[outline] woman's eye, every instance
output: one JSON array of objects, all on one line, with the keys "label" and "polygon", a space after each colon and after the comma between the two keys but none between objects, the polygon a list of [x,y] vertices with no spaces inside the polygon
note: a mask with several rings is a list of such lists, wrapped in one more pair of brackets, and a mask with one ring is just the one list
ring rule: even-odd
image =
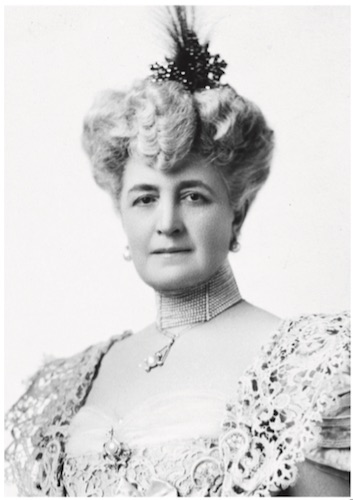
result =
[{"label": "woman's eye", "polygon": [[207,201],[205,197],[202,194],[195,192],[191,193],[189,193],[184,196],[184,200],[185,199],[193,203],[200,203],[205,202]]},{"label": "woman's eye", "polygon": [[150,195],[146,195],[139,197],[136,201],[135,199],[134,205],[140,205],[144,206],[152,204],[155,200],[155,197]]}]

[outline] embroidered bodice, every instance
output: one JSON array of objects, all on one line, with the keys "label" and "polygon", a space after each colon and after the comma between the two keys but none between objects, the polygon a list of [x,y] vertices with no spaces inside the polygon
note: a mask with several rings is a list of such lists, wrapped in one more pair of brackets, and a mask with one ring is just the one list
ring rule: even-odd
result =
[{"label": "embroidered bodice", "polygon": [[[23,495],[78,496],[238,496],[267,496],[277,494],[295,483],[298,463],[307,458],[323,465],[346,471],[350,468],[347,456],[349,444],[347,411],[349,407],[349,318],[347,313],[339,315],[311,315],[283,322],[258,357],[234,386],[234,396],[229,400],[214,394],[196,395],[191,393],[162,395],[120,422],[119,415],[103,414],[96,408],[84,404],[103,356],[114,342],[121,341],[128,333],[92,347],[68,360],[55,360],[44,366],[33,379],[26,393],[10,411],[7,420],[14,439],[7,452],[11,475]],[[153,407],[159,409],[144,422],[143,415]],[[178,406],[178,418],[169,420],[167,429],[165,415],[172,416]],[[198,426],[197,411],[208,418],[201,418]]]}]

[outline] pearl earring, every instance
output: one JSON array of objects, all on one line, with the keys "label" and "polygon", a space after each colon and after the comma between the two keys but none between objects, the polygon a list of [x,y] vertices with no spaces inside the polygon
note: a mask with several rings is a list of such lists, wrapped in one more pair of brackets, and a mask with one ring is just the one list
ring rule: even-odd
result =
[{"label": "pearl earring", "polygon": [[128,262],[132,260],[132,259],[129,246],[127,244],[126,246],[123,253],[123,259]]},{"label": "pearl earring", "polygon": [[240,249],[240,245],[238,241],[237,241],[235,237],[231,242],[230,247],[230,251],[236,253],[234,252],[238,252]]}]

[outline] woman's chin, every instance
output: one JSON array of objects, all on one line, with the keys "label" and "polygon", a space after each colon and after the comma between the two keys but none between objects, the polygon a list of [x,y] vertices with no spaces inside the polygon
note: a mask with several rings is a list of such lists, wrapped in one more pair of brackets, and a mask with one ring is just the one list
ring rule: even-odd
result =
[{"label": "woman's chin", "polygon": [[193,266],[164,266],[163,269],[156,269],[147,276],[141,276],[145,283],[153,288],[156,292],[173,292],[187,288],[190,288],[208,280],[212,272],[199,270]]},{"label": "woman's chin", "polygon": [[188,276],[180,275],[175,276],[170,276],[163,279],[160,275],[158,280],[152,280],[149,282],[146,281],[147,284],[152,287],[155,291],[163,293],[171,292],[175,292],[186,288],[190,288],[196,285],[197,281]]}]

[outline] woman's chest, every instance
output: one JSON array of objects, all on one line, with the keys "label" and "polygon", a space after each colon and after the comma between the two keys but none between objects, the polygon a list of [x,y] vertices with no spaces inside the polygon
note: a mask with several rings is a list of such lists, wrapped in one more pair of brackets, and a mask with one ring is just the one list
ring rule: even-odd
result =
[{"label": "woman's chest", "polygon": [[237,340],[232,331],[230,335],[223,331],[221,342],[217,335],[193,335],[182,337],[176,341],[170,349],[162,366],[158,366],[147,372],[145,360],[168,347],[169,339],[164,337],[159,338],[155,341],[140,339],[138,335],[126,340],[124,345],[116,345],[104,359],[87,401],[90,404],[109,410],[122,417],[139,407],[141,403],[162,394],[177,393],[188,391],[201,394],[208,393],[216,394],[224,400],[228,401],[233,398],[238,380],[260,352],[263,337],[244,338],[244,336]]}]

